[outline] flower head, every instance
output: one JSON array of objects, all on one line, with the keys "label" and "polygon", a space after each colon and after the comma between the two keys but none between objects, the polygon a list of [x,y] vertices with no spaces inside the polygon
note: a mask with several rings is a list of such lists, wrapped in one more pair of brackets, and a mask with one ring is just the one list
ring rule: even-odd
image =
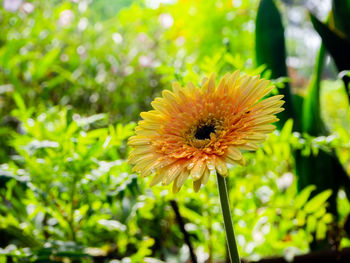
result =
[{"label": "flower head", "polygon": [[240,75],[239,70],[231,74],[226,74],[216,88],[214,75],[204,80],[201,90],[190,83],[186,87],[182,87],[177,83],[173,83],[173,92],[164,89],[161,98],[156,98],[152,103],[154,110],[140,113],[142,118],[135,130],[136,135],[130,138],[128,144],[134,148],[129,157],[129,163],[136,165],[132,169],[143,176],[148,176],[154,174],[150,184],[152,187],[162,181],[162,184],[167,185],[173,182],[173,192],[178,192],[188,177],[192,177],[194,190],[198,191],[202,184],[206,184],[211,173],[218,173],[223,176],[228,176],[227,163],[244,165],[245,161],[240,150],[257,150],[258,144],[264,141],[268,133],[272,132],[276,127],[270,123],[278,121],[276,114],[284,110],[280,107],[284,104],[281,95],[274,96],[261,100],[266,95],[273,89],[268,80],[261,79],[257,76]]}]

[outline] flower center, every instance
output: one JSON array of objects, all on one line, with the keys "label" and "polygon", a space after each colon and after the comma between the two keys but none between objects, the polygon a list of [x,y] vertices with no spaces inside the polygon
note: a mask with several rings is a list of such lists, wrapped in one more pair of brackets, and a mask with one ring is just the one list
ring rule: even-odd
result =
[{"label": "flower center", "polygon": [[195,133],[194,137],[199,140],[201,140],[210,139],[210,135],[211,133],[215,133],[215,126],[211,124],[210,125],[206,125],[198,127]]}]

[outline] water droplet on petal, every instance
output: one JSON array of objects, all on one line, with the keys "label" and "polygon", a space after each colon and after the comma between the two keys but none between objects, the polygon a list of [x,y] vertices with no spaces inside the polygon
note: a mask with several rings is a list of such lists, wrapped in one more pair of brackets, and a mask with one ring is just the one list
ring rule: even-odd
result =
[{"label": "water droplet on petal", "polygon": [[208,169],[211,170],[215,170],[215,166],[212,164],[207,164]]}]

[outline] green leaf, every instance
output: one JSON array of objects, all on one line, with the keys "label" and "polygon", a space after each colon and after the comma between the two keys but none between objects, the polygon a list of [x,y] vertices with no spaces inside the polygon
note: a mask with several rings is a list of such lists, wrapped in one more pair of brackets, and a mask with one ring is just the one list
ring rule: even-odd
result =
[{"label": "green leaf", "polygon": [[325,223],[326,224],[328,224],[332,222],[333,218],[333,216],[329,213],[328,213],[324,215],[321,221]]},{"label": "green leaf", "polygon": [[306,217],[306,213],[304,211],[300,210],[297,215],[296,220],[297,218],[297,226],[304,226]]},{"label": "green leaf", "polygon": [[307,202],[304,208],[304,211],[308,213],[312,213],[317,211],[326,201],[332,194],[332,190],[326,190],[312,198],[309,202]]},{"label": "green leaf", "polygon": [[327,211],[335,215],[337,214],[337,207],[336,198],[339,188],[344,185],[345,188],[345,184],[349,180],[345,170],[340,162],[334,152],[329,153],[321,149],[320,150],[317,155],[304,156],[299,152],[297,152],[296,157],[296,170],[299,178],[298,183],[298,188],[302,189],[309,185],[315,185],[318,189],[314,193],[320,193],[320,192],[328,189],[332,189],[333,193],[329,201],[330,204]]},{"label": "green leaf", "polygon": [[325,207],[321,207],[313,214],[316,218],[320,218],[323,217],[326,213],[327,212]]},{"label": "green leaf", "polygon": [[52,64],[54,64],[54,62],[58,56],[60,52],[60,49],[56,48],[53,49],[44,55],[44,56],[36,65],[35,71],[33,74],[33,79],[35,79],[37,80],[45,76]]},{"label": "green leaf", "polygon": [[309,185],[309,186],[303,189],[296,198],[295,201],[294,206],[299,209],[300,208],[306,203],[311,194],[311,192],[315,190],[317,188],[313,185]]},{"label": "green leaf", "polygon": [[289,119],[285,124],[282,129],[280,135],[282,141],[287,141],[290,136],[291,136],[293,127],[293,119]]},{"label": "green leaf", "polygon": [[312,215],[310,215],[309,217],[308,215],[307,222],[307,231],[312,232],[314,232],[316,228],[317,222],[316,218]]},{"label": "green leaf", "polygon": [[341,31],[346,35],[349,40],[350,38],[350,19],[349,21],[350,13],[350,0],[333,0],[332,3],[333,18],[334,18],[335,27]]},{"label": "green leaf", "polygon": [[322,240],[326,238],[327,226],[327,225],[322,222],[320,222],[317,224],[316,233],[316,239],[318,240]]},{"label": "green leaf", "polygon": [[[317,155],[309,156],[303,156],[298,152],[296,156],[296,165],[297,173],[299,177],[298,184],[299,189],[303,189],[307,185],[312,184],[317,186],[317,191],[319,192],[328,188],[333,189],[333,195],[330,201],[331,206],[330,207],[333,213],[336,213],[336,195],[341,184],[345,184],[348,180],[346,173],[334,152],[330,154],[321,150]],[[302,120],[302,131],[313,136],[328,135],[328,133],[321,118],[320,99],[320,84],[325,55],[325,46],[322,42],[319,52],[315,68],[315,72],[311,82],[308,95],[304,98]],[[338,176],[333,176],[334,173]]]},{"label": "green leaf", "polygon": [[325,54],[325,48],[323,43],[322,43],[318,54],[316,63],[315,67],[315,71],[311,82],[310,83],[309,91],[307,96],[305,97],[302,109],[302,131],[314,136],[326,135],[325,128],[321,119],[320,106],[320,84],[324,62]]},{"label": "green leaf", "polygon": [[19,93],[15,92],[13,95],[13,100],[14,98],[15,103],[21,112],[25,112],[26,111],[26,107],[24,101]]},{"label": "green leaf", "polygon": [[337,67],[339,71],[347,70],[350,69],[350,48],[349,50],[350,43],[348,40],[340,36],[331,30],[328,26],[317,19],[314,15],[310,13],[311,21],[315,29],[321,37],[324,44],[329,52],[332,56]]},{"label": "green leaf", "polygon": [[[287,77],[286,52],[284,34],[284,29],[279,11],[276,6],[273,0],[261,0],[260,3],[256,19],[256,42],[255,46],[256,54],[256,61],[258,66],[266,65],[266,70],[271,71],[271,78],[276,79],[280,77]],[[278,124],[281,128],[287,120],[294,117],[294,113],[291,93],[289,84],[287,82],[284,88],[279,90],[285,97],[285,111],[278,115],[281,121]]]},{"label": "green leaf", "polygon": [[[344,37],[340,36],[340,35],[333,31],[325,24],[318,20],[315,16],[310,13],[311,21],[315,29],[321,37],[324,44],[326,48],[333,58],[337,68],[339,72],[350,69],[350,41]],[[349,84],[350,78],[346,76],[342,77],[347,89]],[[348,90],[350,100],[349,88]]]},{"label": "green leaf", "polygon": [[258,10],[256,21],[256,56],[257,64],[260,65],[265,64],[267,68],[271,70],[271,77],[276,79],[282,76],[287,76],[287,69],[285,61],[286,57],[285,47],[284,32],[284,27],[283,27],[280,14],[273,0],[261,0]]}]

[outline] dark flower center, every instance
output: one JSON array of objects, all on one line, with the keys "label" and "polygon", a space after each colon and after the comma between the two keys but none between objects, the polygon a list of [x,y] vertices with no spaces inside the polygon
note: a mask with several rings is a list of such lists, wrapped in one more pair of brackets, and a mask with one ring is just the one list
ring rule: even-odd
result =
[{"label": "dark flower center", "polygon": [[205,125],[197,128],[195,135],[194,135],[196,139],[201,140],[210,139],[210,135],[211,133],[215,133],[215,126],[213,125]]}]

